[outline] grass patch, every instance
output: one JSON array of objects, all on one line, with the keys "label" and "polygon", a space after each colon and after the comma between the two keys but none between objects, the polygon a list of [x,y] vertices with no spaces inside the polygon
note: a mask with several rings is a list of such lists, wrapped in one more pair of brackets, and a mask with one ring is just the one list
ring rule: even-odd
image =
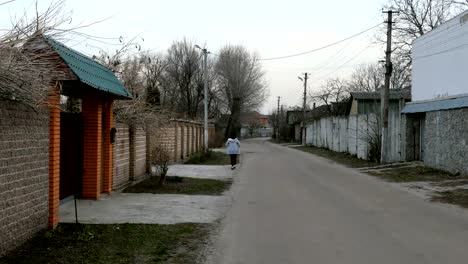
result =
[{"label": "grass patch", "polygon": [[198,152],[192,155],[188,161],[184,164],[208,165],[230,165],[230,159],[229,155],[226,154],[221,152],[215,151],[211,151],[211,150],[206,153],[202,152]]},{"label": "grass patch", "polygon": [[468,179],[456,179],[458,180],[454,180],[439,182],[433,185],[436,185],[442,187],[455,187],[464,185],[468,185]]},{"label": "grass patch", "polygon": [[435,182],[451,180],[458,180],[466,178],[466,177],[459,174],[454,174],[444,171],[427,167],[421,166],[416,166],[412,167],[408,167],[389,169],[377,171],[373,171],[369,172],[369,174],[385,179],[389,181],[398,182],[407,182],[428,181]]},{"label": "grass patch", "polygon": [[297,147],[293,147],[293,148],[306,152],[322,157],[329,159],[349,167],[355,168],[370,167],[378,165],[379,164],[375,163],[357,158],[356,156],[351,155],[347,153],[335,152],[324,148],[320,148],[311,146],[301,146]]},{"label": "grass patch", "polygon": [[198,258],[203,247],[208,240],[212,224],[186,224],[164,225],[127,224],[111,225],[102,225],[60,224],[55,230],[43,231],[38,233],[29,241],[0,259],[0,263],[91,263],[95,264],[106,263],[193,263]]},{"label": "grass patch", "polygon": [[465,208],[468,208],[468,189],[455,189],[455,190],[436,192],[431,201],[435,202],[439,202],[453,204],[458,205]]},{"label": "grass patch", "polygon": [[158,186],[159,177],[151,177],[135,185],[126,188],[123,192],[128,193],[142,193],[165,194],[178,194],[201,195],[221,195],[226,190],[230,188],[232,181],[228,181],[211,179],[203,179],[186,177],[172,176],[167,176],[165,184],[162,186]]}]

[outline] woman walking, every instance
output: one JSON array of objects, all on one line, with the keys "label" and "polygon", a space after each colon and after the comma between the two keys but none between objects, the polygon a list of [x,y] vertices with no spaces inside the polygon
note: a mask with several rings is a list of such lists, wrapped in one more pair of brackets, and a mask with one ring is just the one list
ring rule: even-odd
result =
[{"label": "woman walking", "polygon": [[237,138],[235,134],[232,134],[230,138],[229,137],[226,143],[227,150],[227,154],[231,155],[230,156],[231,162],[231,169],[234,170],[237,162],[237,157],[240,153],[240,142]]}]

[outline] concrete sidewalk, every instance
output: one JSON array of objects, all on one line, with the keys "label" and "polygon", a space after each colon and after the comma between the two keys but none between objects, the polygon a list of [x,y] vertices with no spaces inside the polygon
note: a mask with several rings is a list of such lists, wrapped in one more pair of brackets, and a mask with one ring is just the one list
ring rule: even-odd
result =
[{"label": "concrete sidewalk", "polygon": [[177,176],[197,178],[212,179],[223,180],[227,180],[232,178],[233,173],[230,168],[230,165],[225,165],[221,166],[215,165],[185,165],[177,164],[175,165],[170,165],[169,167],[168,176]]},{"label": "concrete sidewalk", "polygon": [[[210,223],[215,221],[223,216],[229,208],[231,203],[231,198],[226,196],[184,195],[165,194],[125,193],[114,193],[108,196],[103,196],[99,201],[81,200],[77,200],[78,216],[79,223],[94,224],[115,224],[130,223],[153,224],[200,223]],[[72,200],[60,206],[60,222],[65,223],[75,223],[75,216],[74,201]]]},{"label": "concrete sidewalk", "polygon": [[[213,222],[222,217],[230,207],[231,202],[231,198],[227,196],[199,195],[159,194],[136,193],[112,193],[111,195],[103,196],[98,201],[82,200],[77,200],[78,216],[79,223],[96,224],[109,224],[132,223],[156,224],[195,223],[208,223]],[[177,176],[223,180],[228,180],[232,178],[233,173],[228,166],[181,165],[171,165],[169,169],[168,176]],[[67,223],[75,223],[75,217],[74,200],[65,203],[60,206],[60,222]]]}]

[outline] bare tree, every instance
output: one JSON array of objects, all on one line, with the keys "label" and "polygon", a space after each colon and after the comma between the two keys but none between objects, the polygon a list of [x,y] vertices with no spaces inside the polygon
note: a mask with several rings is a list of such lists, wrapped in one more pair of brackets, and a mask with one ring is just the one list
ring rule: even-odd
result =
[{"label": "bare tree", "polygon": [[221,49],[215,68],[217,75],[216,86],[222,96],[221,103],[225,109],[229,111],[231,115],[230,122],[226,131],[225,136],[234,131],[237,132],[240,128],[239,118],[241,111],[246,112],[257,108],[262,105],[267,95],[267,84],[264,78],[265,73],[260,63],[256,54],[248,52],[244,46],[236,45],[227,45]]},{"label": "bare tree", "polygon": [[188,117],[195,118],[198,112],[201,107],[201,103],[203,99],[203,80],[202,61],[200,52],[195,47],[195,43],[185,38],[183,40],[173,42],[167,53],[166,60],[167,64],[165,72],[163,91],[164,105],[178,112],[185,113]]},{"label": "bare tree", "polygon": [[392,74],[390,81],[390,89],[405,89],[411,87],[411,68],[406,66],[406,64],[403,60],[401,56],[397,56],[397,57],[393,59],[393,64],[392,62],[393,67]]},{"label": "bare tree", "polygon": [[384,78],[384,74],[382,69],[379,64],[363,64],[356,67],[350,77],[347,83],[348,89],[350,91],[365,91],[369,92],[371,91],[375,91],[379,89],[383,86]]},{"label": "bare tree", "polygon": [[[467,1],[441,0],[389,0],[385,8],[390,9],[395,9],[400,12],[396,18],[396,22],[394,28],[394,33],[395,55],[398,56],[403,68],[411,68],[411,58],[410,54],[413,41],[427,32],[435,28],[468,7]],[[385,34],[379,34],[383,36]]]},{"label": "bare tree", "polygon": [[53,81],[57,73],[48,58],[53,55],[53,50],[43,45],[45,37],[54,37],[58,38],[63,37],[64,34],[73,32],[74,28],[66,29],[58,29],[71,20],[70,13],[64,12],[63,8],[64,4],[63,1],[56,1],[51,3],[45,11],[40,11],[36,1],[36,10],[34,18],[30,18],[25,15],[16,20],[11,21],[12,25],[11,29],[2,30],[0,36],[0,98],[10,100],[18,101],[35,107],[42,106],[47,102],[47,96]]},{"label": "bare tree", "polygon": [[224,96],[226,106],[228,109],[232,109],[234,98],[239,98],[242,111],[247,111],[254,110],[263,104],[267,94],[267,85],[264,79],[265,73],[260,63],[256,54],[250,54],[244,46],[228,45],[221,49],[216,65],[216,72],[218,76],[217,83]]},{"label": "bare tree", "polygon": [[[140,38],[137,36],[127,40],[120,36],[118,40],[119,41],[119,45],[117,49],[113,51],[106,50],[100,49],[98,55],[94,55],[93,58],[108,68],[112,70],[115,74],[119,75],[123,73],[122,65],[123,67],[123,62],[128,61],[128,59],[132,54],[138,57],[139,55],[138,53],[141,52],[141,46],[139,42]],[[140,39],[143,41],[143,38]],[[134,54],[135,51],[137,54]]]},{"label": "bare tree", "polygon": [[143,95],[146,93],[143,70],[143,66],[140,57],[135,55],[124,59],[123,58],[119,68],[119,75],[125,87],[132,93],[133,97],[138,97]]},{"label": "bare tree", "polygon": [[[363,91],[367,92],[378,91],[384,84],[384,70],[383,65],[379,63],[373,64],[363,64],[356,67],[353,71],[350,77],[347,82],[347,86],[348,91]],[[403,67],[403,64],[397,56],[393,63],[393,70],[390,85],[390,89],[402,89],[407,88],[411,86],[411,81],[409,72],[409,68]]]},{"label": "bare tree", "polygon": [[340,111],[341,107],[334,107],[334,103],[341,103],[345,101],[349,98],[349,90],[346,81],[339,78],[332,79],[328,79],[325,85],[323,85],[319,91],[314,92],[309,95],[312,101],[315,101],[323,104],[327,106],[329,113],[333,115],[338,115]]},{"label": "bare tree", "polygon": [[131,100],[119,100],[114,103],[114,110],[116,121],[128,124],[132,130],[138,126],[146,128],[167,122],[170,118],[170,114],[154,104],[150,98],[153,87],[158,85],[161,73],[163,70],[162,60],[157,55],[153,55],[147,52],[142,52],[140,44],[136,42],[139,38],[135,37],[127,41],[122,38],[119,39],[120,44],[120,48],[111,53],[100,49],[98,56],[94,56],[94,59],[112,70],[118,77],[126,88],[131,92],[132,96]]},{"label": "bare tree", "polygon": [[162,82],[164,71],[167,65],[166,61],[161,53],[152,54],[148,52],[143,54],[141,58],[143,74],[146,91],[146,99],[147,103],[156,107],[161,107],[161,98]]}]

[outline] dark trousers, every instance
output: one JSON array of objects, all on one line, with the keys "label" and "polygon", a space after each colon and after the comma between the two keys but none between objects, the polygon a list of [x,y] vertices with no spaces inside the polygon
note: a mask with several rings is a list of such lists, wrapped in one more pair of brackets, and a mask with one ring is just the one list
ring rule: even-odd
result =
[{"label": "dark trousers", "polygon": [[237,161],[237,154],[230,154],[231,166],[232,166],[236,165]]}]

